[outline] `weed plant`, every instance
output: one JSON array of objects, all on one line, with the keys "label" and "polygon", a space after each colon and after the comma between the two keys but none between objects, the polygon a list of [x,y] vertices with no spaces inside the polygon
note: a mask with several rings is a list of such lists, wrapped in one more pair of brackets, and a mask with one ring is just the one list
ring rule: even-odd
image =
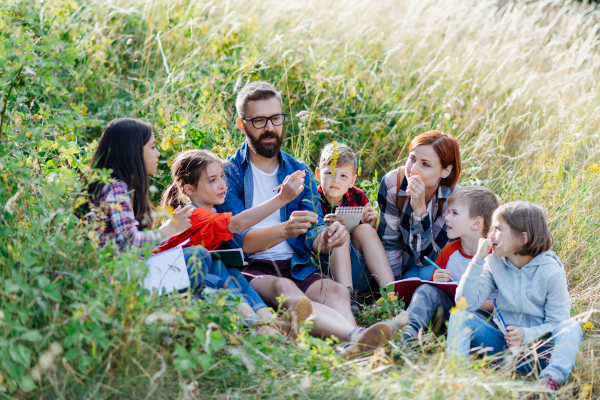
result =
[{"label": "weed plant", "polygon": [[[75,216],[74,209],[81,206],[83,186],[80,177],[108,120],[125,116],[143,118],[154,125],[162,155],[159,172],[152,180],[151,197],[155,204],[168,181],[170,159],[185,148],[208,148],[226,158],[244,139],[235,127],[234,100],[238,89],[256,78],[271,81],[282,91],[287,115],[285,150],[314,168],[321,147],[334,140],[350,145],[359,154],[359,179],[374,203],[380,177],[404,161],[411,138],[429,129],[439,129],[457,136],[461,144],[464,172],[461,183],[487,185],[506,201],[524,199],[546,206],[555,242],[554,250],[566,264],[573,314],[587,321],[577,365],[559,398],[591,399],[600,396],[598,303],[600,290],[600,149],[598,140],[600,59],[598,29],[600,18],[594,5],[572,1],[410,0],[203,1],[195,0],[3,0],[0,7],[0,323],[0,397],[45,399],[346,398],[523,398],[533,391],[533,378],[511,373],[508,369],[474,358],[470,365],[450,366],[445,357],[445,337],[426,332],[414,348],[397,346],[360,361],[345,362],[334,355],[334,343],[302,335],[294,347],[248,333],[234,312],[237,301],[222,293],[210,293],[202,300],[185,297],[147,297],[127,277],[127,269],[139,261],[139,254],[114,256],[114,248],[97,249],[93,226]],[[359,321],[371,323],[395,307],[390,297],[377,304],[378,293]]]}]

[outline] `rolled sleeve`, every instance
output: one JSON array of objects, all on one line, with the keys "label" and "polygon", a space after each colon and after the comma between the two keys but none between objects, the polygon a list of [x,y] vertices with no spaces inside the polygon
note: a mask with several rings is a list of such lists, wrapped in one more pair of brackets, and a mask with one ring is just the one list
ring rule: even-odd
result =
[{"label": "rolled sleeve", "polygon": [[380,220],[377,232],[380,238],[392,269],[394,276],[398,276],[402,271],[402,258],[403,240],[400,228],[400,211],[397,206],[395,201],[398,190],[397,185],[397,172],[390,170],[382,179],[378,192],[378,202],[380,209]]}]

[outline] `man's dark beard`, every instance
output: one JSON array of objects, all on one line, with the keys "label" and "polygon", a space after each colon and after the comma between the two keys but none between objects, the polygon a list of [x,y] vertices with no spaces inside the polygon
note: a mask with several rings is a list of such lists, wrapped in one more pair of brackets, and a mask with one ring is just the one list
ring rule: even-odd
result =
[{"label": "man's dark beard", "polygon": [[[267,131],[265,132],[257,138],[256,138],[250,133],[247,134],[248,144],[252,150],[253,150],[259,155],[266,158],[272,158],[276,156],[279,152],[284,140],[285,136],[285,131],[283,126],[282,129],[282,133],[280,138],[275,131]],[[262,139],[275,138],[277,141],[270,143],[263,143]]]}]

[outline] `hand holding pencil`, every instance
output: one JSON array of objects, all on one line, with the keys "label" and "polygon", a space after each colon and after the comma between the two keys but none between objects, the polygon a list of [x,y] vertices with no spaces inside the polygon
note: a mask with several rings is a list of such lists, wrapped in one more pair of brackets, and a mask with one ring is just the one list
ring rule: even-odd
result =
[{"label": "hand holding pencil", "polygon": [[304,183],[305,171],[299,170],[290,175],[287,176],[282,184],[273,190],[275,191],[281,189],[281,192],[277,195],[282,197],[286,204],[294,199],[301,194],[304,189]]}]

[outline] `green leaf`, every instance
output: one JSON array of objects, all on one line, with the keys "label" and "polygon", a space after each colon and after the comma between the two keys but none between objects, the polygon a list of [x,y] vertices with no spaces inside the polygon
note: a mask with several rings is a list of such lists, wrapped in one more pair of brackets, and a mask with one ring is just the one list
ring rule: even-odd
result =
[{"label": "green leaf", "polygon": [[226,344],[226,340],[223,336],[223,334],[219,331],[212,331],[210,337],[211,335],[211,339],[210,346],[213,351],[218,351],[222,349],[225,345]]},{"label": "green leaf", "polygon": [[196,361],[192,358],[188,357],[182,357],[175,359],[173,362],[174,367],[176,371],[183,372],[191,368],[196,369],[197,369],[197,365]]},{"label": "green leaf", "polygon": [[81,351],[77,348],[72,348],[66,352],[65,357],[67,361],[71,361],[77,357],[81,354]]},{"label": "green leaf", "polygon": [[188,357],[189,355],[188,351],[182,346],[178,344],[175,344],[175,350],[178,356],[181,357]]},{"label": "green leaf", "polygon": [[208,371],[210,368],[212,364],[213,359],[211,355],[209,354],[202,354],[199,356],[200,364],[201,366],[204,371]]},{"label": "green leaf", "polygon": [[27,375],[24,375],[19,381],[19,385],[22,390],[26,392],[30,392],[36,389],[36,385],[31,376]]},{"label": "green leaf", "polygon": [[23,341],[24,340],[32,342],[36,342],[42,339],[42,336],[38,331],[34,330],[29,330],[21,335],[20,337]]},{"label": "green leaf", "polygon": [[26,367],[28,367],[30,364],[31,355],[32,351],[26,347],[21,345],[18,345],[9,347],[9,353],[12,360]]}]

